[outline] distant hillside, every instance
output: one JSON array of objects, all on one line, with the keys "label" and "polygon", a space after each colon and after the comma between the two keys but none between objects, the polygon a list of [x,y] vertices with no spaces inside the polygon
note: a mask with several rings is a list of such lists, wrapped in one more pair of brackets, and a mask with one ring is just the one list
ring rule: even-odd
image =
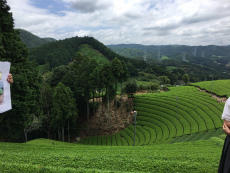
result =
[{"label": "distant hillside", "polygon": [[[230,70],[230,50],[229,52],[230,46],[181,46],[177,45],[171,46],[147,46],[134,44],[130,45],[111,45],[106,47],[104,44],[91,37],[75,37],[71,38],[68,38],[64,40],[60,40],[43,44],[38,47],[30,48],[29,51],[29,58],[39,64],[41,68],[45,67],[46,71],[58,66],[67,64],[73,60],[77,53],[80,53],[94,59],[100,63],[104,63],[110,61],[114,58],[117,57],[124,60],[127,64],[128,70],[131,76],[135,76],[140,72],[153,73],[157,76],[168,76],[172,83],[182,79],[183,74],[186,73],[190,75],[190,81],[198,81],[230,78],[229,68]],[[134,58],[126,58],[123,56],[132,57]]]},{"label": "distant hillside", "polygon": [[193,69],[195,65],[203,69],[209,69],[207,72],[211,75],[219,73],[218,76],[226,77],[230,75],[229,73],[230,67],[230,46],[217,46],[213,45],[207,46],[197,46],[175,45],[151,45],[127,44],[122,44],[118,45],[109,45],[107,46],[120,55],[135,59],[144,60],[147,62],[155,61],[154,62],[162,64],[171,68],[175,68],[181,66],[185,63]]},{"label": "distant hillside", "polygon": [[21,29],[17,29],[18,32],[19,30],[20,38],[25,45],[29,48],[39,47],[40,46],[47,43],[56,41],[55,39],[51,38],[41,38],[25,30]]},{"label": "distant hillside", "polygon": [[108,45],[109,49],[110,48],[117,53],[127,57],[134,58],[138,58],[157,59],[161,59],[162,57],[166,57],[180,59],[185,61],[189,59],[186,58],[195,57],[200,57],[204,58],[207,57],[211,57],[215,59],[221,59],[226,57],[230,57],[230,46],[217,46],[213,45],[205,46],[196,46],[176,45],[149,45],[129,44],[120,44],[118,45]]},{"label": "distant hillside", "polygon": [[116,57],[125,60],[125,58],[115,53],[108,48],[106,46],[95,39],[91,37],[72,37],[74,38],[69,38],[64,40],[60,40],[46,44],[42,45],[39,47],[30,49],[30,53],[29,54],[30,59],[36,61],[39,65],[48,64],[49,64],[50,68],[56,67],[58,66],[67,64],[72,61],[74,57],[75,57],[77,52],[88,56],[97,60],[97,61],[104,62],[111,60]]}]

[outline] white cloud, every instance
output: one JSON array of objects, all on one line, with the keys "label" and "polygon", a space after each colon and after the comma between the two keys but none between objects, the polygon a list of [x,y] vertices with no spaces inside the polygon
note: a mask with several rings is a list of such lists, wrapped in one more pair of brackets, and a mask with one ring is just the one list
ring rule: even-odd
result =
[{"label": "white cloud", "polygon": [[102,10],[110,6],[110,1],[94,0],[64,0],[64,2],[67,2],[71,4],[72,8],[73,8],[80,12],[85,13],[91,13],[97,10]]},{"label": "white cloud", "polygon": [[35,7],[31,5],[30,0],[7,0],[12,10],[16,28],[23,28],[41,37],[53,37],[57,39],[62,39],[68,37],[89,35],[94,37],[106,44],[131,43],[150,44],[174,44],[205,45],[212,44],[223,45],[230,44],[230,0],[160,0],[162,1],[154,0],[62,0],[65,5],[73,8],[69,11],[62,11],[63,16],[59,16],[48,11],[48,10]]}]

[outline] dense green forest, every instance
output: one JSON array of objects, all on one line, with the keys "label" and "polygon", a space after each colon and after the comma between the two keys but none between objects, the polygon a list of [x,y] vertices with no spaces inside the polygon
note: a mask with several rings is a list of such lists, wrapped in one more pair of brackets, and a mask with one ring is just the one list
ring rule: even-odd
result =
[{"label": "dense green forest", "polygon": [[[10,9],[5,0],[1,2],[1,36],[1,61],[10,61],[12,65],[11,73],[13,74],[15,82],[12,86],[12,97],[13,109],[1,115],[0,126],[1,130],[0,135],[2,141],[22,141],[36,137],[44,137],[62,140],[66,140],[76,136],[78,132],[76,128],[83,121],[88,120],[98,105],[96,102],[88,102],[98,96],[103,98],[103,103],[108,105],[117,93],[118,83],[122,83],[129,77],[128,69],[135,74],[137,70],[133,64],[137,65],[139,61],[132,61],[118,55],[93,38],[87,37],[83,38],[77,37],[49,43],[36,48],[27,49],[20,39],[18,30],[15,30],[12,15],[9,11]],[[102,61],[97,61],[99,56]]]},{"label": "dense green forest", "polygon": [[25,45],[29,48],[32,48],[40,46],[47,43],[56,41],[55,39],[51,38],[41,38],[25,30],[21,29],[16,29],[17,32],[18,30],[20,38]]},{"label": "dense green forest", "polygon": [[10,61],[12,65],[11,69],[11,73],[13,74],[15,82],[14,83],[11,90],[12,94],[12,105],[13,109],[5,113],[1,114],[0,119],[0,140],[24,140],[23,134],[24,130],[28,127],[32,120],[38,113],[38,104],[37,99],[39,96],[39,84],[41,80],[37,70],[36,66],[28,60],[28,54],[26,46],[22,43],[18,35],[18,32],[14,30],[14,23],[12,17],[12,13],[9,12],[10,9],[6,2],[1,0],[0,3],[0,52],[0,61]]}]

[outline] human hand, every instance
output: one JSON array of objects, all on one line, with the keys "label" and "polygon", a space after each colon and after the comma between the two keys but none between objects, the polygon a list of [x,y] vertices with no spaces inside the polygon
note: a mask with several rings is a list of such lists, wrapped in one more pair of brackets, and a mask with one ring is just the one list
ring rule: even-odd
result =
[{"label": "human hand", "polygon": [[223,131],[228,135],[230,135],[230,130],[228,126],[224,123],[223,126]]},{"label": "human hand", "polygon": [[7,80],[11,85],[13,82],[13,78],[12,74],[9,74]]}]

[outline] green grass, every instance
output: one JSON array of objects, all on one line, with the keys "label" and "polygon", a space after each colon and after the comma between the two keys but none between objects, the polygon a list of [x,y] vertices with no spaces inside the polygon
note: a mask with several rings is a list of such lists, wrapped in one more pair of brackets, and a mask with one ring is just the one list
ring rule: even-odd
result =
[{"label": "green grass", "polygon": [[168,60],[170,58],[167,56],[161,56],[161,60]]},{"label": "green grass", "polygon": [[82,45],[81,45],[78,51],[79,52],[83,54],[84,55],[96,60],[99,64],[102,64],[109,63],[109,61],[103,54],[89,46],[90,45],[84,44]]},{"label": "green grass", "polygon": [[29,173],[33,172],[38,173],[51,173],[94,172],[174,172],[189,173],[198,172],[202,172],[212,173],[217,172],[218,165],[223,143],[223,139],[216,136],[217,137],[212,137],[207,140],[175,143],[171,144],[158,144],[147,146],[131,147],[133,146],[103,146],[83,145],[71,144],[42,139],[31,141],[26,144],[10,143],[0,143],[0,168],[1,172],[14,173]]},{"label": "green grass", "polygon": [[214,93],[219,96],[225,96],[230,97],[230,80],[217,80],[213,81],[208,81],[193,83],[191,85],[197,86],[201,88],[202,89],[204,89],[213,93]]},{"label": "green grass", "polygon": [[136,80],[137,86],[143,85],[141,86],[147,87],[151,86],[154,82],[148,81],[142,81]]}]

